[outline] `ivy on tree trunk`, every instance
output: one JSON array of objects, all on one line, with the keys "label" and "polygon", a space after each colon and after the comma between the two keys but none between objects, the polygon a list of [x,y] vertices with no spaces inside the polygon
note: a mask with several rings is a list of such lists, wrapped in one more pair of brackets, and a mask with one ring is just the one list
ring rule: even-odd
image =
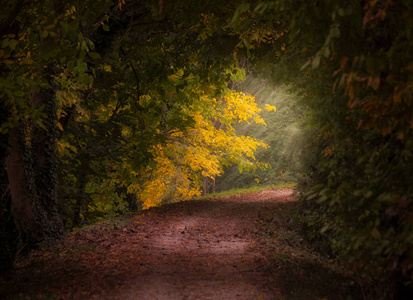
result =
[{"label": "ivy on tree trunk", "polygon": [[29,118],[23,121],[9,133],[9,154],[6,158],[6,163],[11,194],[13,215],[19,235],[19,252],[25,253],[39,243],[49,239],[56,239],[63,235],[64,229],[57,207],[57,162],[56,143],[57,139],[56,124],[56,100],[53,90],[42,89],[38,92],[33,94],[32,102],[36,106],[44,105],[47,116],[43,128]]}]

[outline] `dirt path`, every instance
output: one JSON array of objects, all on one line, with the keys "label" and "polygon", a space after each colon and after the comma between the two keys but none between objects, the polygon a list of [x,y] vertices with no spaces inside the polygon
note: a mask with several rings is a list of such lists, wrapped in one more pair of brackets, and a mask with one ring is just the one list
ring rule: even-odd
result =
[{"label": "dirt path", "polygon": [[273,299],[281,297],[275,281],[277,277],[273,273],[274,265],[269,253],[268,242],[263,239],[263,220],[272,219],[275,211],[281,210],[280,205],[294,202],[291,189],[281,189],[241,195],[171,204],[131,216],[127,221],[121,224],[109,223],[82,230],[57,247],[35,253],[27,260],[21,263],[13,273],[7,274],[0,281],[0,295],[6,298],[29,299],[226,299]]}]

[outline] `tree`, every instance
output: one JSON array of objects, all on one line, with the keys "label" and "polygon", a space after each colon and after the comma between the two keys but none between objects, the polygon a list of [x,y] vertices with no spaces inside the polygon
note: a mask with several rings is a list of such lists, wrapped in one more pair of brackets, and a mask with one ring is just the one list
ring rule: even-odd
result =
[{"label": "tree", "polygon": [[[195,112],[205,113],[205,94],[210,98],[224,99],[228,93],[227,83],[239,75],[235,50],[238,40],[231,28],[225,26],[232,18],[233,7],[218,7],[210,4],[189,1],[185,3],[167,2],[161,13],[159,7],[136,2],[124,6],[109,16],[107,32],[91,37],[102,59],[95,65],[96,76],[93,89],[88,92],[86,101],[78,101],[69,123],[59,144],[65,165],[62,170],[63,188],[62,195],[66,200],[66,221],[76,225],[82,220],[93,220],[123,212],[127,209],[126,203],[136,201],[132,191],[145,180],[147,169],[157,169],[155,162],[160,163],[156,146],[164,147],[179,134],[188,133],[189,129],[197,126]],[[216,108],[203,117],[210,119],[220,109]]]},{"label": "tree", "polygon": [[[227,91],[226,85],[235,69],[238,35],[228,24],[235,8],[234,3],[221,6],[219,2],[206,4],[193,1],[182,3],[163,2],[121,1],[114,3],[103,0],[80,4],[76,2],[42,1],[33,3],[6,1],[0,17],[2,35],[2,73],[0,94],[7,119],[0,126],[1,133],[7,136],[9,141],[7,164],[14,218],[19,234],[21,251],[26,251],[48,238],[55,239],[62,235],[63,229],[58,213],[57,191],[62,195],[69,190],[81,198],[72,199],[68,214],[72,214],[72,224],[78,223],[82,206],[89,205],[88,199],[78,192],[93,189],[91,182],[99,176],[111,178],[113,166],[125,161],[130,161],[135,171],[142,172],[154,159],[153,145],[164,145],[174,131],[184,131],[196,124],[194,111],[188,108],[199,103],[199,89],[212,97],[220,100]],[[115,200],[120,204],[122,199],[132,199],[126,188],[131,182],[116,188],[118,182],[112,178]],[[71,164],[58,169],[63,185],[57,182],[58,167],[70,161]],[[193,85],[193,81],[197,81],[198,90],[185,88]],[[69,207],[60,201],[60,208],[64,210]],[[173,77],[180,73],[179,84]],[[122,205],[113,211],[124,209]]]},{"label": "tree", "polygon": [[154,146],[155,167],[149,165],[140,182],[130,185],[127,190],[137,193],[145,208],[172,201],[180,201],[190,199],[201,194],[201,188],[204,183],[204,178],[209,178],[213,180],[223,172],[223,166],[228,166],[232,164],[237,164],[240,170],[252,170],[258,167],[267,168],[267,163],[255,162],[254,151],[259,147],[268,147],[265,143],[260,142],[253,138],[246,136],[237,136],[233,127],[233,123],[253,121],[265,126],[264,120],[258,115],[260,110],[256,105],[253,98],[249,95],[230,91],[228,95],[219,100],[203,95],[196,111],[192,112],[195,122],[194,127],[184,131],[173,132],[165,146],[160,145]]},{"label": "tree", "polygon": [[107,1],[90,3],[88,8],[83,10],[71,2],[49,1],[28,2],[24,1],[5,1],[2,5],[2,12],[0,16],[0,30],[2,41],[0,53],[1,61],[0,98],[7,118],[0,126],[1,134],[8,136],[8,154],[5,159],[12,202],[12,212],[19,236],[18,251],[24,253],[43,241],[60,237],[64,231],[62,222],[57,210],[57,173],[58,161],[56,150],[58,124],[57,115],[69,99],[76,95],[76,90],[86,89],[93,80],[85,61],[87,53],[94,45],[82,35],[82,28],[87,26],[99,21],[102,13],[108,9]]},{"label": "tree", "polygon": [[[280,61],[297,70],[296,75],[303,74],[297,84],[304,89],[304,101],[311,109],[311,121],[314,139],[306,148],[311,157],[308,162],[306,185],[301,186],[303,204],[307,207],[307,228],[311,234],[317,232],[331,241],[335,250],[351,259],[365,271],[366,277],[372,280],[393,280],[399,284],[395,291],[397,297],[409,297],[405,293],[411,293],[413,248],[411,215],[412,203],[412,176],[409,167],[412,163],[412,128],[411,123],[412,99],[412,81],[411,54],[413,45],[411,37],[412,23],[412,1],[348,1],[337,3],[333,1],[319,1],[312,3],[301,1],[263,1],[258,3],[240,6],[239,13],[264,10],[263,19],[283,15],[282,20],[289,20],[285,50]],[[307,62],[297,66],[304,58]]]}]

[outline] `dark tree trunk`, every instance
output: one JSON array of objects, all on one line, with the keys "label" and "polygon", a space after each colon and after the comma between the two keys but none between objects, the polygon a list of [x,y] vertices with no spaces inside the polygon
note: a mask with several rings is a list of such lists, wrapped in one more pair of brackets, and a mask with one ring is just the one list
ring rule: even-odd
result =
[{"label": "dark tree trunk", "polygon": [[[33,92],[31,101],[34,107],[38,108],[44,105],[44,111],[47,115],[42,128],[27,116],[21,119],[18,125],[11,130],[8,137],[7,155],[4,161],[7,169],[7,175],[11,200],[11,210],[18,236],[18,253],[23,254],[36,246],[41,242],[56,239],[63,235],[64,231],[63,224],[57,209],[57,155],[56,151],[57,135],[56,95],[53,88],[47,89],[41,88],[39,92]],[[12,33],[19,37],[20,24],[16,20],[16,16],[20,13],[25,1],[17,0],[17,4],[8,19],[0,24],[1,36]],[[50,0],[49,10],[64,13],[64,2],[60,0]],[[53,81],[50,76],[51,70],[40,67],[36,76],[43,76],[52,87]],[[39,43],[53,41],[51,35]]]},{"label": "dark tree trunk", "polygon": [[11,268],[13,264],[15,256],[17,244],[18,237],[13,217],[11,211],[11,199],[8,184],[4,184],[4,177],[1,175],[0,198],[0,262],[0,273]]},{"label": "dark tree trunk", "polygon": [[9,154],[6,159],[6,163],[12,201],[12,209],[15,222],[19,235],[19,251],[24,253],[35,247],[41,242],[57,239],[63,235],[64,231],[63,224],[57,210],[57,161],[56,144],[57,140],[56,123],[56,110],[55,95],[53,91],[43,89],[39,93],[35,93],[32,100],[34,105],[38,107],[45,105],[44,111],[47,115],[47,120],[44,121],[44,129],[31,120],[25,120],[12,130],[9,137]]},{"label": "dark tree trunk", "polygon": [[36,236],[36,217],[35,207],[32,198],[32,194],[34,191],[29,189],[34,185],[30,185],[25,175],[24,156],[24,148],[22,144],[24,143],[24,126],[22,122],[18,127],[16,127],[10,132],[9,139],[9,154],[6,158],[6,164],[11,197],[12,199],[12,210],[15,221],[16,227],[19,233],[20,239],[20,246],[24,247],[29,243],[31,244],[35,242],[29,241],[29,237]]},{"label": "dark tree trunk", "polygon": [[45,237],[56,238],[61,237],[64,232],[63,224],[60,216],[58,212],[58,198],[57,194],[58,182],[58,166],[57,143],[58,134],[57,123],[57,107],[55,91],[51,90],[43,90],[42,93],[35,94],[33,103],[37,106],[45,105],[45,111],[47,115],[47,119],[45,123],[45,129],[37,125],[33,125],[32,144],[32,157],[33,167],[37,197],[37,204],[42,225],[42,231]]},{"label": "dark tree trunk", "polygon": [[[14,221],[11,210],[11,198],[9,185],[5,166],[5,159],[7,155],[7,135],[0,135],[0,210],[0,272],[8,269],[12,267],[16,250],[18,237]],[[0,119],[4,120],[8,118],[8,113],[6,109],[0,109]]]},{"label": "dark tree trunk", "polygon": [[83,220],[81,216],[82,210],[82,208],[84,201],[80,195],[78,195],[78,199],[77,197],[75,203],[73,210],[72,226],[76,228],[81,226]]},{"label": "dark tree trunk", "polygon": [[128,208],[130,212],[135,212],[139,210],[138,200],[136,195],[134,194],[130,194],[126,192],[126,200],[128,204]]}]

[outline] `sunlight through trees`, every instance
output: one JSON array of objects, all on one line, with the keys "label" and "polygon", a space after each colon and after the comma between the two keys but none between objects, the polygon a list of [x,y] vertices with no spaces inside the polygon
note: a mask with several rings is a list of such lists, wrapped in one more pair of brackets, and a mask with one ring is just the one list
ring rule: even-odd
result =
[{"label": "sunlight through trees", "polygon": [[[316,1],[293,0],[261,1],[187,1],[93,0],[83,2],[54,0],[24,1],[5,0],[0,5],[0,96],[1,200],[0,213],[1,267],[9,268],[17,255],[24,255],[44,242],[57,240],[72,228],[139,209],[192,198],[204,189],[231,164],[237,165],[238,171],[257,170],[248,180],[258,179],[259,169],[272,169],[264,175],[265,183],[278,182],[288,168],[290,178],[298,181],[301,203],[301,221],[308,238],[329,243],[331,251],[360,269],[367,284],[377,280],[383,283],[383,294],[395,296],[412,293],[413,270],[412,169],[413,162],[412,39],[412,0]],[[295,95],[293,103],[285,104],[269,116],[273,133],[263,131],[256,137],[242,133],[248,123],[264,126],[264,108],[275,111],[274,103],[256,101],[254,93],[235,87],[246,75],[263,79],[270,85],[289,88],[288,95]],[[289,109],[297,113],[297,121],[283,120]],[[278,127],[288,123],[294,138]],[[261,155],[268,144],[273,154]]]}]

